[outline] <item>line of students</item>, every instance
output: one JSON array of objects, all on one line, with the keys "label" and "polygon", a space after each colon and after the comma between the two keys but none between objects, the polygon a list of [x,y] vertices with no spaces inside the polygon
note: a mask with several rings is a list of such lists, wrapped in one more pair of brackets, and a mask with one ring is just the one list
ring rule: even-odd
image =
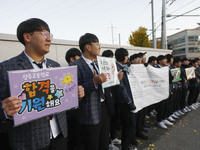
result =
[{"label": "line of students", "polygon": [[[157,104],[144,109],[135,114],[133,111],[136,109],[132,95],[127,75],[128,70],[127,67],[132,63],[138,64],[141,63],[147,66],[145,53],[141,53],[131,56],[129,61],[129,54],[127,50],[123,48],[116,49],[115,54],[116,62],[120,84],[109,88],[103,89],[101,85],[107,81],[105,74],[100,74],[97,62],[97,56],[100,56],[100,47],[98,38],[93,34],[87,33],[80,37],[79,42],[79,46],[82,54],[75,49],[69,50],[66,55],[66,59],[72,66],[76,65],[78,69],[78,82],[79,108],[71,111],[58,113],[53,115],[52,119],[42,118],[35,120],[17,127],[13,127],[13,115],[19,111],[22,107],[21,102],[17,97],[11,97],[8,84],[8,71],[13,70],[40,69],[33,62],[41,63],[42,68],[53,67],[60,67],[58,63],[45,57],[49,50],[52,38],[48,24],[42,20],[37,18],[31,18],[21,23],[17,29],[17,36],[20,42],[25,46],[25,50],[19,55],[6,61],[0,63],[0,137],[3,142],[2,146],[8,149],[23,150],[52,150],[56,149],[63,150],[106,150],[115,148],[113,143],[121,144],[121,150],[133,150],[137,144],[136,137],[148,140],[147,136],[142,133],[145,131],[145,117],[149,112],[153,113],[157,112],[158,121],[160,126],[165,128],[166,124],[171,125],[172,117],[177,116],[182,112],[198,108],[197,98],[199,90],[199,74],[200,70],[197,66],[197,59],[191,61],[192,66],[195,67],[196,78],[189,81],[190,85],[189,104],[189,109],[185,103],[180,101],[180,89],[188,90],[187,82],[183,79],[185,86],[181,82],[175,85],[170,81],[170,97]],[[158,63],[157,67],[163,67],[167,65],[166,57],[161,55],[156,58],[150,56],[149,61],[149,65],[156,65],[156,59]],[[121,140],[117,139],[117,129],[120,123],[122,134]],[[110,51],[102,53],[104,56],[111,57]],[[188,66],[183,66],[182,71]],[[175,60],[175,66],[179,66]],[[176,97],[174,93],[178,93]],[[186,97],[182,93],[181,96]],[[172,63],[170,58],[170,63]]]},{"label": "line of students", "polygon": [[[198,58],[191,60],[190,65],[187,58],[180,59],[179,57],[173,58],[173,56],[169,54],[165,55],[166,56],[161,55],[157,57],[153,56],[149,57],[147,65],[145,53],[140,53],[131,55],[129,60],[127,50],[123,48],[120,48],[115,51],[115,56],[117,63],[118,70],[123,69],[124,73],[124,76],[121,84],[126,85],[126,93],[125,95],[129,97],[123,97],[124,93],[120,92],[121,91],[120,86],[116,87],[113,87],[111,91],[113,99],[112,98],[113,102],[106,106],[113,106],[109,108],[110,118],[110,140],[112,141],[110,144],[110,149],[118,149],[112,144],[121,144],[121,149],[134,149],[138,144],[136,138],[140,138],[144,140],[148,140],[148,136],[147,136],[142,132],[146,132],[146,127],[148,127],[145,123],[145,119],[146,115],[157,116],[158,126],[164,129],[167,129],[167,125],[172,126],[174,121],[182,115],[190,111],[198,108],[199,104],[197,100],[199,94],[200,84],[199,80],[200,78],[200,61]],[[131,94],[129,85],[126,74],[126,66],[131,64],[144,64],[145,66],[150,65],[154,67],[159,68],[167,66],[169,67],[169,84],[170,82],[169,97],[165,100],[161,101],[160,103],[149,106],[141,110],[135,114],[130,111],[134,110],[132,106],[134,106],[134,101]],[[181,80],[177,82],[172,82],[173,78],[170,69],[180,68],[181,72]],[[196,78],[189,80],[187,80],[185,69],[190,67],[195,67]],[[122,136],[121,140],[117,139],[116,133],[120,120],[122,125]],[[110,50],[105,50],[101,56],[113,58],[114,53]],[[130,108],[127,99],[130,99]],[[188,101],[186,97],[189,90]]]}]

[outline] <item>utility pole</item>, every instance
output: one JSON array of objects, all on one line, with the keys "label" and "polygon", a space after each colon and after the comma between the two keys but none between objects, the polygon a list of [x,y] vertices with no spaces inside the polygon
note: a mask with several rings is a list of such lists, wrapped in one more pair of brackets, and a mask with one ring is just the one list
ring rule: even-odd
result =
[{"label": "utility pole", "polygon": [[161,35],[161,48],[163,49],[167,49],[167,43],[166,28],[166,0],[162,0],[162,17],[161,30],[162,30]]},{"label": "utility pole", "polygon": [[153,44],[153,48],[156,48],[156,39],[155,34],[154,21],[154,11],[153,0],[151,0],[151,4],[152,14],[152,36]]},{"label": "utility pole", "polygon": [[119,32],[119,44],[121,47],[121,34]]},{"label": "utility pole", "polygon": [[114,44],[114,33],[113,29],[114,29],[112,22],[111,25],[111,29],[112,41],[113,46]]}]

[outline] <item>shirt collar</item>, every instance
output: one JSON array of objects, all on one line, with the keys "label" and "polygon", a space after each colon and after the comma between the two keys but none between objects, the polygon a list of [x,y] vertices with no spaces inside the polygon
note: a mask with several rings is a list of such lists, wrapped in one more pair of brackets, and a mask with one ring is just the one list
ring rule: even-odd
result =
[{"label": "shirt collar", "polygon": [[45,55],[44,58],[41,62],[37,62],[33,60],[29,55],[28,57],[28,55],[24,50],[24,53],[32,64],[34,63],[32,62],[41,63],[42,62],[46,64],[47,59],[46,59]]},{"label": "shirt collar", "polygon": [[86,58],[82,55],[82,58],[85,60],[87,64],[91,64],[93,61]]}]

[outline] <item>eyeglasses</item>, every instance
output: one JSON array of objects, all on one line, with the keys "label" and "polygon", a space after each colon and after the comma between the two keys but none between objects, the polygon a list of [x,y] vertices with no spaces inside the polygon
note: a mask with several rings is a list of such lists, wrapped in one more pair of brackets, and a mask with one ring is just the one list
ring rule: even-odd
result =
[{"label": "eyeglasses", "polygon": [[[40,34],[46,38],[50,38],[52,41],[53,37],[53,34],[48,32],[49,31],[34,31],[40,33],[42,33]],[[31,33],[29,34],[34,34],[32,33]]]},{"label": "eyeglasses", "polygon": [[97,43],[89,43],[89,45],[96,45],[100,47],[101,47],[101,44]]}]

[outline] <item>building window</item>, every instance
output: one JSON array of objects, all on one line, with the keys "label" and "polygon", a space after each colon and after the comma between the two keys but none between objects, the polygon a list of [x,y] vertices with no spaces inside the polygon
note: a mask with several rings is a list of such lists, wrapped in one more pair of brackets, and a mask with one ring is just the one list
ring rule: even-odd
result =
[{"label": "building window", "polygon": [[173,55],[184,54],[185,52],[185,48],[180,49],[174,50],[173,51]]},{"label": "building window", "polygon": [[189,53],[199,53],[200,51],[200,47],[189,47]]},{"label": "building window", "polygon": [[200,41],[200,36],[188,36],[188,41],[191,42],[195,42]]}]

